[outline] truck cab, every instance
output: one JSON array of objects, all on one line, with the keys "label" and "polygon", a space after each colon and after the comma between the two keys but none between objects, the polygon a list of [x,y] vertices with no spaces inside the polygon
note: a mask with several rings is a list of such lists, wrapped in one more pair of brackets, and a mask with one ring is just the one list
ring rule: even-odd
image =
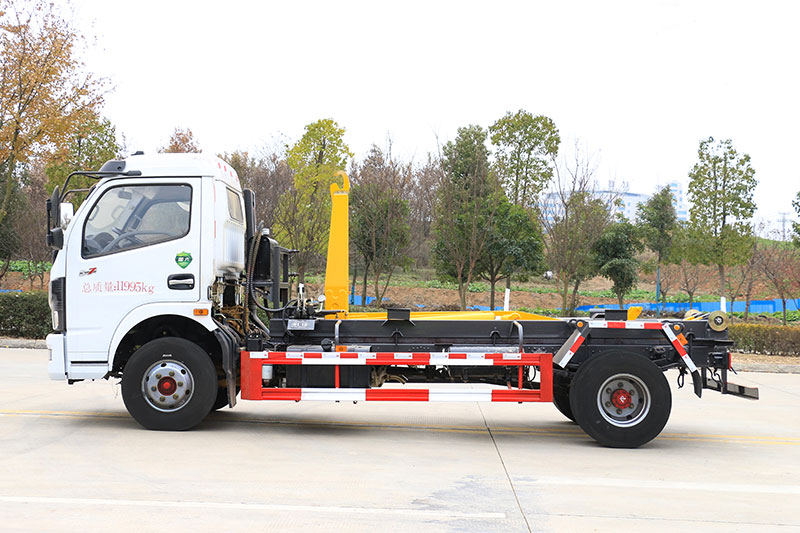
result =
[{"label": "truck cab", "polygon": [[[119,372],[135,349],[158,337],[175,336],[196,340],[210,353],[221,352],[213,333],[221,327],[212,318],[211,310],[214,287],[228,278],[237,280],[245,266],[245,225],[243,193],[236,172],[221,159],[201,154],[160,154],[155,156],[135,155],[121,161],[109,161],[94,177],[100,177],[71,219],[60,221],[57,250],[51,273],[50,296],[55,332],[46,338],[52,354],[48,369],[51,378],[72,381],[103,378]],[[49,208],[53,212],[56,201],[50,201]]]}]

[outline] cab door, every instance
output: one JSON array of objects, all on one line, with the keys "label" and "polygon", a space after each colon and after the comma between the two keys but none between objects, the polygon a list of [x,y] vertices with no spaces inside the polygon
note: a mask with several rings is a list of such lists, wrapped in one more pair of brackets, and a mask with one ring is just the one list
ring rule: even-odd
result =
[{"label": "cab door", "polygon": [[92,196],[93,203],[77,223],[83,226],[71,234],[67,254],[66,342],[70,361],[79,364],[108,362],[109,348],[116,327],[128,313],[140,306],[156,303],[197,302],[200,296],[201,178],[139,178],[112,182]]}]

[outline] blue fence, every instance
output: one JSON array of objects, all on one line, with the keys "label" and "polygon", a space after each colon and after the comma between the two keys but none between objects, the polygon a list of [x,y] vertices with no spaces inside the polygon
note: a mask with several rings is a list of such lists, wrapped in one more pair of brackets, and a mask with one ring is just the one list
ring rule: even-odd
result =
[{"label": "blue fence", "polygon": [[[689,303],[666,303],[658,306],[654,301],[624,304],[625,309],[635,306],[640,306],[646,311],[655,311],[659,306],[663,312],[680,313],[690,310]],[[782,300],[778,299],[772,300],[751,300],[750,305],[750,313],[755,314],[782,312]],[[704,312],[711,312],[721,308],[718,300],[713,302],[694,302],[691,308]],[[580,305],[577,311],[587,311],[594,308],[617,309],[618,304]],[[744,312],[746,303],[742,301],[735,301],[732,310],[728,302],[728,312]],[[800,310],[800,299],[790,299],[786,301],[786,310]],[[482,311],[491,311],[490,306],[474,305],[468,307],[469,310]],[[350,295],[350,305],[361,305],[361,295]],[[375,301],[374,297],[366,296],[366,306]],[[417,308],[424,308],[424,304],[417,304]],[[502,306],[495,306],[495,310],[502,310]],[[385,297],[383,301],[389,301]]]},{"label": "blue fence", "polygon": [[[684,312],[690,309],[689,303],[667,303],[658,305],[652,302],[643,302],[641,303],[632,303],[623,305],[625,309],[634,306],[640,306],[647,311],[655,311],[659,306],[662,311],[678,313]],[[782,311],[782,299],[774,299],[772,300],[752,300],[750,303],[750,313],[757,314],[780,312]],[[721,309],[719,301],[713,302],[694,302],[691,308],[704,312],[709,312]],[[615,309],[619,308],[617,304],[605,304],[601,305],[591,305],[579,306],[576,310],[583,311],[587,311],[593,308]],[[732,310],[729,302],[728,307],[728,312],[745,312],[746,301],[735,301]],[[798,310],[800,307],[800,299],[790,299],[786,301],[786,310]]]}]

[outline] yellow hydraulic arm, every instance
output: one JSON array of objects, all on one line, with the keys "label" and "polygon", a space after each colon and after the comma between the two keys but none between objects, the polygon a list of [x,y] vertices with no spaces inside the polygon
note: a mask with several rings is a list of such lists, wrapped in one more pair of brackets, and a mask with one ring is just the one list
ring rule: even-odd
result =
[{"label": "yellow hydraulic arm", "polygon": [[349,311],[348,287],[349,265],[349,196],[350,184],[346,172],[338,171],[335,176],[341,176],[343,181],[343,187],[336,183],[331,183],[330,190],[332,203],[331,212],[330,231],[328,245],[324,294],[325,298],[324,309]]},{"label": "yellow hydraulic arm", "polygon": [[[332,204],[324,291],[325,299],[324,310],[341,310],[345,312],[327,318],[339,318],[387,320],[386,312],[358,313],[349,313],[348,283],[349,279],[349,198],[350,183],[346,172],[338,171],[335,176],[342,176],[343,186],[332,182],[330,189]],[[419,312],[411,313],[411,318],[417,320],[556,320],[549,317],[518,311],[461,311],[457,312]]]}]

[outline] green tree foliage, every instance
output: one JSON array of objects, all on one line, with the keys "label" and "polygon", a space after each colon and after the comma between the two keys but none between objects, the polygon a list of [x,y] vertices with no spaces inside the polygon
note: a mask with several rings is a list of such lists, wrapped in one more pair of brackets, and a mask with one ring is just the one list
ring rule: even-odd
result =
[{"label": "green tree foliage", "polygon": [[750,156],[736,152],[731,140],[716,141],[711,137],[700,142],[697,161],[690,173],[689,196],[692,206],[690,213],[691,223],[709,245],[706,249],[708,262],[718,267],[720,295],[726,293],[725,267],[746,262],[752,250],[752,229],[750,222],[756,207],[753,198],[753,192],[757,184],[755,172],[750,163]]},{"label": "green tree foliage", "polygon": [[322,119],[306,126],[303,137],[288,150],[287,162],[294,174],[292,187],[282,196],[275,211],[275,230],[278,240],[299,251],[294,257],[300,283],[305,282],[305,273],[312,262],[325,253],[329,231],[330,211],[330,185],[333,181],[335,173],[346,168],[347,160],[353,156],[343,139],[345,130],[332,119]]},{"label": "green tree foliage", "polygon": [[636,253],[642,249],[642,245],[638,238],[636,228],[627,221],[622,221],[611,224],[594,244],[593,249],[595,265],[600,274],[613,282],[612,290],[617,296],[620,308],[623,308],[625,294],[634,289],[638,281],[638,275],[639,261],[635,258]]},{"label": "green tree foliage", "polygon": [[84,72],[76,50],[84,42],[84,38],[62,15],[63,9],[54,3],[41,0],[22,2],[0,0],[0,167],[4,171],[0,179],[0,225],[9,212],[18,168],[34,157],[47,154],[55,147],[62,146],[79,125],[95,114],[102,102],[101,84]]},{"label": "green tree foliage", "polygon": [[668,254],[678,225],[676,212],[674,206],[672,193],[668,185],[659,190],[645,202],[639,204],[637,210],[637,218],[645,245],[657,254],[657,261],[660,265]]},{"label": "green tree foliage", "polygon": [[[115,128],[108,119],[94,116],[77,127],[74,133],[67,138],[65,142],[49,161],[45,169],[48,180],[47,190],[52,191],[54,187],[62,185],[69,174],[77,170],[98,170],[106,161],[119,157],[121,148],[117,141]],[[70,183],[70,188],[86,188],[91,186],[97,181],[84,177],[74,177]]]},{"label": "green tree foliage", "polygon": [[671,247],[677,226],[677,217],[675,209],[673,195],[668,185],[659,190],[645,202],[639,204],[637,208],[637,220],[645,245],[656,253],[657,289],[657,299],[662,298],[661,291],[661,266]]},{"label": "green tree foliage", "polygon": [[453,279],[458,283],[461,310],[466,310],[467,289],[476,272],[476,267],[483,253],[488,235],[494,223],[494,217],[501,191],[496,180],[489,172],[488,151],[486,146],[487,132],[478,125],[459,128],[456,139],[447,143],[443,148],[443,167],[442,180],[438,188],[435,212],[435,227],[436,241],[432,250],[437,271],[441,276]]},{"label": "green tree foliage", "polygon": [[516,272],[534,272],[540,268],[543,260],[543,245],[541,231],[538,224],[522,206],[514,205],[505,196],[499,196],[494,221],[487,236],[486,243],[477,268],[479,276],[491,284],[490,301],[491,309],[495,308],[495,287],[497,282],[502,279],[510,280],[511,275]]},{"label": "green tree foliage", "polygon": [[490,127],[491,141],[496,147],[494,170],[512,203],[526,207],[535,206],[539,195],[553,175],[552,162],[558,152],[560,141],[559,132],[551,118],[540,115],[535,116],[523,109],[513,113],[509,112]]}]

